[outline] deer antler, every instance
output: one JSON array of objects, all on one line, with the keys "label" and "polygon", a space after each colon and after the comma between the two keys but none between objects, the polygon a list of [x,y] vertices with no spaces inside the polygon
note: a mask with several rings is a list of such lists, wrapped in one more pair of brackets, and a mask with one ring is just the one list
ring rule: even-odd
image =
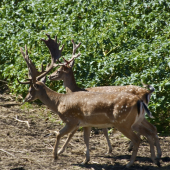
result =
[{"label": "deer antler", "polygon": [[42,39],[41,40],[45,43],[48,48],[51,55],[51,60],[55,63],[58,59],[59,61],[60,56],[61,58],[61,53],[64,47],[64,45],[62,46],[60,50],[59,49],[60,43],[61,42],[57,43],[57,37],[56,35],[54,40],[52,39],[51,38],[49,34],[46,34],[48,38],[48,40]]},{"label": "deer antler", "polygon": [[25,44],[25,54],[23,51],[21,47],[20,46],[20,50],[23,56],[25,61],[26,61],[29,72],[28,73],[28,79],[26,79],[30,81],[26,82],[20,82],[19,80],[17,81],[21,84],[30,84],[32,80],[33,81],[35,82],[36,78],[36,76],[40,75],[41,73],[40,71],[39,73],[35,66],[30,59],[29,59],[27,46]]},{"label": "deer antler", "polygon": [[20,82],[19,80],[19,83],[30,84],[31,80],[35,80],[33,81],[35,82],[37,76],[38,76],[44,72],[45,72],[44,69],[43,65],[41,66],[42,70],[41,72],[38,71],[35,66],[31,60],[32,59],[29,59],[27,46],[25,44],[25,54],[23,51],[21,47],[20,46],[20,50],[23,56],[25,61],[26,61],[29,72],[28,73],[28,79],[26,79],[30,81],[26,82]]},{"label": "deer antler", "polygon": [[53,40],[49,37],[51,36],[47,34],[47,35],[49,39],[47,40],[42,39],[45,43],[49,49],[51,54],[51,62],[50,66],[46,67],[46,68],[45,72],[42,64],[42,71],[40,72],[39,73],[35,66],[29,58],[28,53],[27,47],[25,44],[25,54],[22,49],[21,47],[20,50],[27,64],[28,70],[29,70],[28,77],[30,78],[26,79],[30,81],[26,82],[21,82],[18,80],[19,83],[24,84],[29,84],[33,83],[34,84],[46,75],[53,67],[56,61],[57,60],[61,57],[61,53],[63,49],[64,45],[63,45],[61,49],[59,51],[59,47],[60,43],[57,43],[57,39],[55,36],[55,40]]},{"label": "deer antler", "polygon": [[[73,53],[72,53],[72,58],[69,60],[71,62],[74,58],[77,58],[80,55],[80,53],[75,56],[76,51],[80,46],[81,45],[81,42],[77,45],[75,44],[74,40],[71,40],[73,44]],[[71,61],[70,60],[71,60]]]},{"label": "deer antler", "polygon": [[63,56],[62,58],[63,58],[65,62],[66,63],[62,65],[70,65],[71,62],[75,60],[74,59],[80,56],[82,54],[78,53],[79,54],[75,55],[77,49],[80,47],[81,43],[81,41],[77,46],[74,41],[75,40],[71,40],[73,45],[73,49],[72,58],[70,60],[66,60]]},{"label": "deer antler", "polygon": [[51,62],[50,66],[46,68],[45,72],[44,72],[35,79],[39,80],[43,77],[49,72],[51,71],[51,70],[54,66],[56,61],[59,61],[60,56],[61,58],[61,53],[64,47],[64,45],[62,45],[61,49],[59,49],[60,43],[61,42],[57,43],[57,37],[56,35],[54,40],[52,40],[49,34],[46,34],[48,38],[48,40],[42,39],[41,39],[44,43],[45,41],[45,43],[49,50],[51,55]]}]

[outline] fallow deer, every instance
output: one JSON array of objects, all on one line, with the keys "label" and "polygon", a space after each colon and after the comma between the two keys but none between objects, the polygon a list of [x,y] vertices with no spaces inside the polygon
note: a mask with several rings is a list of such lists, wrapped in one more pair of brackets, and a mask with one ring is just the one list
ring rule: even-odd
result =
[{"label": "fallow deer", "polygon": [[[150,118],[151,114],[144,102],[135,95],[128,93],[100,93],[78,92],[71,93],[67,94],[61,94],[54,91],[47,87],[40,79],[45,77],[47,73],[51,70],[56,60],[58,60],[61,55],[62,47],[59,51],[59,43],[54,56],[51,51],[51,58],[52,56],[51,65],[43,72],[37,76],[34,72],[35,67],[29,58],[27,49],[25,46],[25,53],[20,49],[23,56],[27,63],[28,68],[29,72],[29,77],[27,82],[21,82],[17,79],[20,84],[29,84],[30,86],[28,94],[25,98],[25,102],[29,102],[38,99],[44,103],[50,109],[59,115],[59,116],[66,125],[58,132],[55,143],[53,153],[55,161],[58,157],[58,152],[57,154],[60,138],[63,136],[74,131],[79,127],[83,127],[86,132],[85,140],[86,146],[88,146],[89,136],[91,127],[97,127],[102,128],[115,127],[133,142],[133,148],[132,155],[129,162],[125,167],[130,167],[134,162],[136,157],[140,142],[140,138],[134,131],[138,132],[143,135],[147,137],[150,145],[151,157],[152,161],[159,166],[159,161],[156,160],[154,148],[153,135],[151,131],[141,123],[144,119],[145,115],[145,110]],[[85,163],[90,160],[89,149],[88,147],[86,153]]]},{"label": "fallow deer", "polygon": [[[152,92],[154,92],[154,88],[151,86],[146,86],[151,90],[137,86],[132,85],[120,86],[106,86],[94,87],[83,89],[80,88],[76,83],[72,69],[74,64],[74,59],[79,56],[76,56],[75,58],[75,53],[80,44],[80,42],[77,46],[72,39],[73,46],[73,50],[72,57],[68,62],[67,60],[63,58],[65,60],[65,64],[61,64],[60,63],[61,67],[52,73],[49,77],[50,80],[52,81],[63,80],[63,83],[66,89],[67,94],[68,93],[80,91],[96,92],[103,93],[107,93],[124,92],[136,95],[142,100],[143,100],[146,105],[148,105]],[[147,119],[142,120],[142,124],[150,130],[153,134],[153,139],[155,142],[155,143],[157,150],[157,158],[160,159],[162,154],[158,137],[157,132],[157,128],[147,121]],[[64,152],[65,149],[70,140],[76,131],[74,131],[74,132],[70,134],[65,143],[62,147],[59,152],[59,154]],[[107,137],[107,141],[109,141],[106,128],[105,131],[105,136]],[[131,142],[129,149],[131,152],[133,145]],[[111,146],[109,146],[109,151],[111,151]],[[52,46],[55,47],[55,45]]]}]

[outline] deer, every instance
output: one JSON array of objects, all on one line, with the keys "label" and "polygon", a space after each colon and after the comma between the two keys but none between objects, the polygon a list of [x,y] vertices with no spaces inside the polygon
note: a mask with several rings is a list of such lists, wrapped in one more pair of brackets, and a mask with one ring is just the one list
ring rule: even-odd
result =
[{"label": "deer", "polygon": [[[81,43],[80,42],[77,46],[74,41],[75,40],[72,40],[73,48],[72,56],[70,60],[67,61],[63,56],[63,58],[65,62],[66,63],[60,64],[60,68],[59,68],[50,75],[47,77],[52,81],[56,81],[63,80],[63,83],[66,89],[66,93],[69,93],[81,91],[95,92],[102,93],[107,93],[124,92],[136,95],[142,100],[143,100],[146,105],[149,103],[151,95],[154,91],[155,90],[152,86],[148,85],[144,85],[145,88],[133,85],[119,86],[106,86],[94,87],[83,89],[79,87],[76,83],[75,78],[73,73],[73,69],[75,58],[76,58],[81,55],[75,55],[77,49],[80,47]],[[157,159],[161,158],[162,153],[157,133],[157,129],[155,126],[148,122],[146,118],[144,118],[142,122],[143,125],[149,129],[153,134],[153,139],[155,143],[157,150]],[[76,131],[74,131],[74,132],[70,134],[65,143],[60,150],[59,153],[60,154],[64,152],[69,142],[73,136]],[[106,137],[108,143],[109,149],[108,153],[111,153],[112,151],[108,136],[107,129],[103,129],[104,134]],[[133,143],[131,142],[128,150],[131,151],[133,146]],[[55,47],[55,45],[52,46]]]},{"label": "deer", "polygon": [[[107,128],[103,128],[102,130],[105,137],[108,145],[108,149],[107,153],[111,153],[112,152],[112,148],[111,143],[108,136],[108,132]],[[64,56],[63,58],[64,60],[70,63],[71,62],[72,62],[74,58],[78,58],[76,57],[80,56],[80,52],[78,55],[75,54],[77,49],[78,49],[81,44],[80,42],[78,45],[75,44],[73,40],[72,39],[72,43],[74,43],[73,54],[73,58],[72,57],[69,61],[65,60]],[[73,136],[77,130],[76,129],[73,133],[69,134],[69,136],[62,148],[58,151],[58,154],[60,154],[64,152],[66,148],[66,147]],[[76,87],[76,83],[75,85],[74,83],[72,87],[74,88],[74,90],[70,90],[73,88],[68,88],[68,89],[66,88],[70,86],[65,85],[67,93],[78,91],[86,91],[82,89],[77,86]],[[49,50],[50,51],[55,47],[55,43],[53,40],[53,47],[50,47]],[[59,64],[60,66],[63,64]],[[45,42],[44,39],[43,41]]]},{"label": "deer", "polygon": [[[85,163],[89,162],[90,158],[89,150],[88,146],[90,131],[91,127],[97,127],[102,128],[115,127],[123,134],[132,141],[133,144],[132,155],[129,162],[126,166],[128,168],[133,165],[137,154],[140,142],[140,138],[135,132],[139,133],[147,138],[150,145],[151,159],[156,165],[160,166],[159,160],[157,160],[155,155],[154,146],[153,135],[151,131],[141,123],[145,117],[145,111],[149,117],[152,117],[151,113],[148,108],[146,104],[137,96],[129,93],[120,92],[114,93],[91,93],[84,91],[82,91],[66,94],[57,93],[45,85],[44,81],[44,77],[51,71],[54,66],[54,63],[61,57],[61,53],[63,49],[63,45],[60,50],[59,47],[60,43],[61,42],[57,43],[57,36],[54,41],[58,44],[54,51],[50,51],[51,57],[51,64],[44,70],[40,73],[36,73],[35,70],[37,70],[32,62],[29,58],[28,53],[27,47],[25,44],[25,54],[21,47],[20,50],[27,64],[28,70],[28,77],[26,82],[22,82],[17,78],[18,84],[29,84],[30,86],[27,94],[23,102],[30,102],[39,99],[43,103],[50,109],[59,116],[61,120],[65,123],[65,126],[57,133],[53,151],[54,160],[58,160],[58,148],[61,137],[68,134],[73,132],[80,127],[83,127],[85,132],[84,139],[87,148],[86,152]],[[51,44],[51,39],[49,35],[47,35],[49,39],[44,41],[47,45],[47,46]]]}]

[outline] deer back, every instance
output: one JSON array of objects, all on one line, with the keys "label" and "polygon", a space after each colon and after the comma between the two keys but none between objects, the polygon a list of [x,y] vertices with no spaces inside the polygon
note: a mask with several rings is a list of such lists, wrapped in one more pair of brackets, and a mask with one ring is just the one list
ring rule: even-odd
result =
[{"label": "deer back", "polygon": [[124,92],[136,95],[147,104],[149,103],[150,98],[152,91],[145,88],[144,88],[137,86],[131,85],[127,85],[125,86],[106,86],[94,87],[88,88],[85,90],[92,92],[100,92],[104,93],[104,92],[108,93],[123,92]]},{"label": "deer back", "polygon": [[[119,86],[106,86],[94,87],[83,89],[79,88],[76,83],[73,72],[71,66],[70,68],[66,67],[67,66],[62,66],[54,72],[49,76],[49,79],[53,81],[62,80],[64,81],[64,85],[66,89],[67,93],[78,91],[82,91],[85,90],[91,92],[108,93],[123,92],[130,93],[136,95],[147,104],[148,104],[150,100],[151,94],[154,90],[148,90],[148,89],[133,85]],[[65,67],[65,69],[66,71],[64,71],[64,67]]]}]

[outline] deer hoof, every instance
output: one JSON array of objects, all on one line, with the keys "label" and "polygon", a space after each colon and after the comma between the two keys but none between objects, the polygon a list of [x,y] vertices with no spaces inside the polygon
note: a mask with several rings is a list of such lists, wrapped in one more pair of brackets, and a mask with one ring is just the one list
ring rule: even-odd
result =
[{"label": "deer hoof", "polygon": [[130,168],[131,167],[133,163],[129,162],[126,166],[126,168]]},{"label": "deer hoof", "polygon": [[159,160],[157,160],[156,163],[157,166],[160,167],[161,167],[161,165]]},{"label": "deer hoof", "polygon": [[157,154],[157,159],[160,159],[162,155],[163,154]]},{"label": "deer hoof", "polygon": [[65,151],[61,149],[61,150],[58,151],[58,155],[62,154],[62,153]]},{"label": "deer hoof", "polygon": [[88,162],[91,160],[87,160],[86,159],[80,164],[84,165],[89,163]]},{"label": "deer hoof", "polygon": [[54,155],[54,160],[55,162],[58,158],[58,156],[56,155]]},{"label": "deer hoof", "polygon": [[108,154],[112,153],[112,149],[109,149],[107,153]]}]

